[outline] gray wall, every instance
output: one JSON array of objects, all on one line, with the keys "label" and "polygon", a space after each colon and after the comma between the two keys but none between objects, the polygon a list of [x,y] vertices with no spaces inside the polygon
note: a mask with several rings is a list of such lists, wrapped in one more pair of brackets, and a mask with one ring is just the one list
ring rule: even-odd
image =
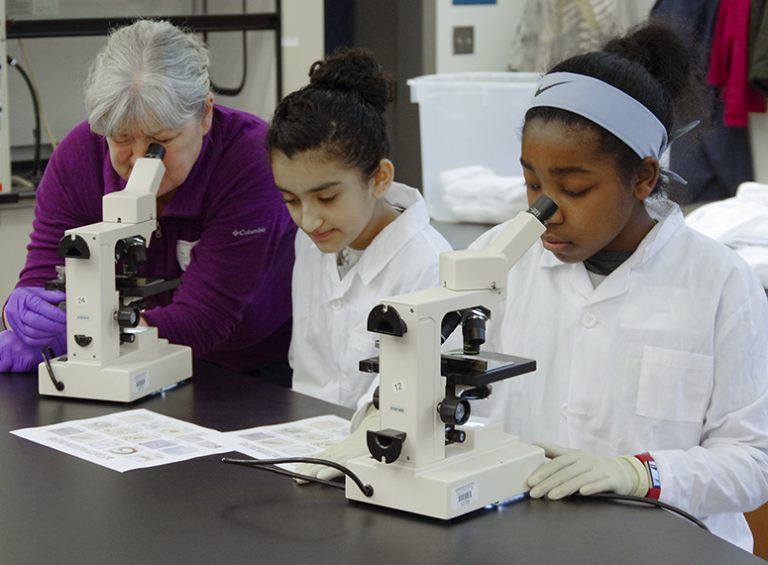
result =
[{"label": "gray wall", "polygon": [[420,188],[422,183],[419,139],[418,106],[410,102],[410,94],[407,79],[434,71],[434,1],[424,0],[357,0],[355,4],[354,31],[354,44],[372,50],[383,67],[391,73],[396,81],[395,100],[385,116],[392,145],[392,158],[396,168],[396,177],[398,181]]}]

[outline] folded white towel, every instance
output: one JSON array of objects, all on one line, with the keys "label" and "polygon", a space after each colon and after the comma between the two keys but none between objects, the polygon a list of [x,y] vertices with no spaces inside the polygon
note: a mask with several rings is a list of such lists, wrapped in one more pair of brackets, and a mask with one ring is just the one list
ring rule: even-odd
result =
[{"label": "folded white towel", "polygon": [[750,182],[740,184],[735,197],[704,205],[689,213],[685,219],[687,224],[694,229],[731,247],[751,265],[760,278],[764,286],[768,289],[768,185]]},{"label": "folded white towel", "polygon": [[505,177],[497,175],[489,168],[477,165],[448,170],[440,173],[439,180],[443,190],[443,199],[458,221],[496,224],[508,220],[518,212],[527,209],[528,205],[524,177]]},{"label": "folded white towel", "polygon": [[686,216],[686,221],[689,226],[706,235],[726,244],[768,245],[768,185],[749,182],[741,184],[734,197],[704,205],[694,210]]}]

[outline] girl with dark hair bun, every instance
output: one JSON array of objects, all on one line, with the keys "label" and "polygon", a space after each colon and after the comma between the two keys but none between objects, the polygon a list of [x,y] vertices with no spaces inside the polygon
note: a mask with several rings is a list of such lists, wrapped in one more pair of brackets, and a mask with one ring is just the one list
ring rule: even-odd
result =
[{"label": "girl with dark hair bun", "polygon": [[[752,536],[742,513],[760,507],[768,497],[768,304],[757,276],[734,252],[686,227],[679,207],[662,196],[666,178],[675,174],[662,168],[660,157],[683,126],[679,109],[687,107],[695,85],[689,48],[672,30],[652,23],[608,43],[602,51],[578,55],[558,64],[542,78],[525,116],[520,157],[531,202],[546,193],[559,207],[542,238],[508,274],[506,304],[493,313],[487,348],[537,359],[537,372],[498,383],[484,412],[526,441],[540,442],[550,460],[529,477],[530,496],[557,499],[574,494],[589,495],[604,491],[657,498],[701,518],[712,532],[751,552]],[[472,245],[481,248],[494,237],[494,229]]]},{"label": "girl with dark hair bun", "polygon": [[383,115],[391,96],[391,82],[368,51],[347,48],[311,65],[309,85],[285,97],[276,108],[268,137],[268,147],[276,184],[292,218],[299,228],[295,241],[296,261],[292,279],[293,331],[290,352],[294,390],[352,408],[373,382],[373,376],[359,372],[359,361],[376,355],[375,335],[366,330],[367,315],[381,298],[438,285],[438,254],[451,248],[430,224],[425,202],[417,190],[395,182]]}]

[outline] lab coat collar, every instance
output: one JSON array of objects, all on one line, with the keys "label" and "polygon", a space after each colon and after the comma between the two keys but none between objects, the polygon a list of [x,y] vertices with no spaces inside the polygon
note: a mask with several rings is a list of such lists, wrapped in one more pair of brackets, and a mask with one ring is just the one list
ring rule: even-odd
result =
[{"label": "lab coat collar", "polygon": [[[356,272],[364,284],[368,285],[411,239],[424,230],[429,225],[429,217],[425,201],[419,192],[415,189],[400,183],[393,183],[386,196],[386,201],[396,207],[403,210],[397,218],[383,229],[373,240],[350,273]],[[332,258],[335,263],[335,254]]]},{"label": "lab coat collar", "polygon": [[646,199],[646,208],[651,217],[658,222],[641,242],[636,251],[626,262],[630,268],[636,268],[647,262],[665,247],[685,225],[682,212],[679,206],[672,201],[660,198]]},{"label": "lab coat collar", "polygon": [[[623,268],[627,265],[638,266],[652,257],[669,242],[676,232],[684,226],[683,216],[681,210],[677,204],[671,201],[659,198],[659,199],[646,200],[645,204],[649,215],[658,222],[643,239],[636,250],[619,269]],[[542,267],[552,268],[572,266],[573,264],[562,262],[556,258],[554,254],[548,252],[543,255],[541,263]]]},{"label": "lab coat collar", "polygon": [[571,269],[573,274],[571,280],[573,287],[593,303],[620,295],[628,290],[632,271],[641,267],[649,261],[667,245],[684,226],[683,215],[678,205],[666,199],[656,198],[647,200],[645,204],[650,216],[658,222],[643,239],[634,253],[596,288],[593,289],[583,263],[564,263],[557,259],[554,254],[545,251],[542,255],[540,265],[544,268],[551,268]]}]

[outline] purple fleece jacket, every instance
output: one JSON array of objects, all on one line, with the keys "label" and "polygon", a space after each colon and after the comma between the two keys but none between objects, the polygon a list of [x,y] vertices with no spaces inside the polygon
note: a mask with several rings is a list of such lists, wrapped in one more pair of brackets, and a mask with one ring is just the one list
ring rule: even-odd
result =
[{"label": "purple fleece jacket", "polygon": [[[165,278],[181,277],[181,285],[174,291],[152,297],[144,318],[171,342],[192,346],[194,355],[235,370],[250,369],[262,363],[285,360],[290,339],[291,321],[291,276],[294,259],[295,227],[274,184],[264,142],[268,125],[256,116],[215,105],[212,127],[204,139],[201,153],[190,174],[161,213],[158,230],[153,234],[141,275]],[[34,223],[26,263],[17,286],[40,286],[55,277],[55,265],[63,264],[56,247],[65,230],[102,221],[102,195],[123,189],[126,184],[112,168],[105,138],[92,133],[85,122],[75,127],[54,151],[38,189]],[[195,243],[187,269],[183,271],[178,259],[179,241]]]}]

